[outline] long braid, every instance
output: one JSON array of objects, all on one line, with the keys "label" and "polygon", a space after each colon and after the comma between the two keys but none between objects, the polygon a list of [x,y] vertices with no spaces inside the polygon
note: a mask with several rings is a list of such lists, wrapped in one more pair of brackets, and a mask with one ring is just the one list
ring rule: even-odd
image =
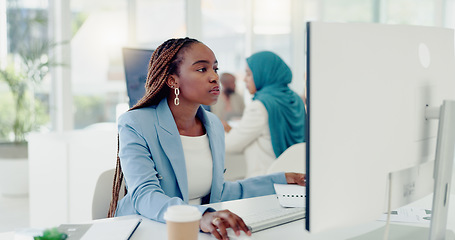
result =
[{"label": "long braid", "polygon": [[[120,192],[121,184],[123,181],[123,176],[120,163],[119,152],[119,135],[117,135],[117,154],[116,169],[114,175],[113,186],[112,193],[112,197],[109,208],[107,217],[114,217]],[[126,194],[126,190],[125,188],[125,192]]]},{"label": "long braid", "polygon": [[[179,75],[178,70],[181,61],[181,57],[179,57],[179,51],[191,46],[194,43],[198,43],[198,40],[189,38],[181,38],[179,39],[169,39],[158,47],[153,53],[150,60],[148,68],[147,80],[145,84],[145,88],[146,90],[144,95],[129,111],[158,104],[168,94],[170,89],[165,83],[171,74],[175,74]],[[112,197],[107,217],[114,217],[124,176],[122,171],[119,154],[119,150],[120,144],[119,137],[117,134],[117,159],[113,182]],[[125,186],[125,195],[126,193],[126,184]]]}]

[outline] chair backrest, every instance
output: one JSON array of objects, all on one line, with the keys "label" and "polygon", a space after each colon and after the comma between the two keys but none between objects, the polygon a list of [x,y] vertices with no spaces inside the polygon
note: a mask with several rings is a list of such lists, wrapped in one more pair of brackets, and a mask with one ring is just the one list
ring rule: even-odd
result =
[{"label": "chair backrest", "polygon": [[298,143],[291,146],[282,153],[271,165],[267,170],[267,174],[278,172],[292,172],[305,173],[305,169],[306,143]]},{"label": "chair backrest", "polygon": [[[106,218],[108,213],[109,208],[112,197],[113,179],[114,179],[115,169],[110,169],[105,171],[100,175],[96,184],[95,189],[94,195],[92,203],[92,218],[93,220],[97,219]],[[124,183],[122,182],[121,190],[119,194],[119,201],[124,195]]]}]

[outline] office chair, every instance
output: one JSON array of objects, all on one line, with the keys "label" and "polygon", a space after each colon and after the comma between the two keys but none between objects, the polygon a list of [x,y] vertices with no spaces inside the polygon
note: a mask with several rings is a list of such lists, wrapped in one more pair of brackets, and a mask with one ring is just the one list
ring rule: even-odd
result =
[{"label": "office chair", "polygon": [[[96,184],[95,189],[94,195],[92,203],[92,218],[93,220],[97,219],[106,218],[108,213],[109,208],[112,197],[112,191],[115,169],[110,169],[105,171],[100,175]],[[119,201],[124,195],[124,182],[122,182],[121,189],[119,195]]]},{"label": "office chair", "polygon": [[267,170],[267,174],[278,172],[292,172],[305,173],[305,163],[306,143],[298,143],[291,146],[282,153],[271,165]]}]

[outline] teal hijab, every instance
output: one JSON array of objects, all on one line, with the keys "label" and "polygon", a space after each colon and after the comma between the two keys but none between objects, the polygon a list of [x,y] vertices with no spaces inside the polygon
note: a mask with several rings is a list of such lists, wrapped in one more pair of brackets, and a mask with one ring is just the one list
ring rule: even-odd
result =
[{"label": "teal hijab", "polygon": [[304,104],[300,97],[287,86],[292,80],[292,73],[290,69],[282,59],[277,55],[268,51],[262,51],[254,54],[250,57],[246,59],[248,65],[252,72],[257,91],[252,100],[258,100],[262,102],[267,110],[269,118],[269,124],[273,149],[277,158],[285,150],[292,145],[298,143],[305,142],[305,118],[306,116]]}]

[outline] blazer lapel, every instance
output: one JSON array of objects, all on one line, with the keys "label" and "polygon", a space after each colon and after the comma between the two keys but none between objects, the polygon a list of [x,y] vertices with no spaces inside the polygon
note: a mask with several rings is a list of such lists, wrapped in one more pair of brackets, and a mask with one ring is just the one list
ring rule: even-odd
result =
[{"label": "blazer lapel", "polygon": [[184,201],[188,203],[188,188],[187,173],[183,150],[183,149],[179,133],[171,112],[167,103],[167,99],[164,98],[157,107],[157,117],[158,121],[157,132],[162,148],[164,152],[168,158],[171,164],[176,177],[177,181],[179,187]]}]

